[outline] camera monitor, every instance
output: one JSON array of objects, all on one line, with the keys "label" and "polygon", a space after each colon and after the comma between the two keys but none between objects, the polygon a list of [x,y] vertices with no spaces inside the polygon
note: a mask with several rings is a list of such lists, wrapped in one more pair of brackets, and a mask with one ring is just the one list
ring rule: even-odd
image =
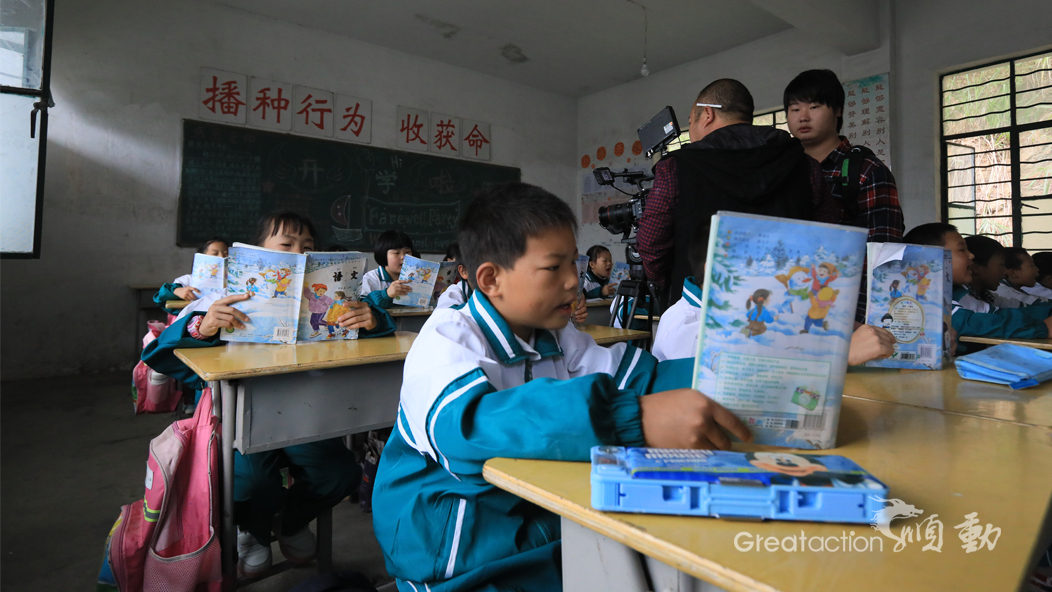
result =
[{"label": "camera monitor", "polygon": [[655,153],[662,150],[673,140],[678,138],[681,132],[674,112],[671,106],[667,106],[656,115],[638,129],[638,136],[642,145],[645,149],[645,155],[648,159]]}]

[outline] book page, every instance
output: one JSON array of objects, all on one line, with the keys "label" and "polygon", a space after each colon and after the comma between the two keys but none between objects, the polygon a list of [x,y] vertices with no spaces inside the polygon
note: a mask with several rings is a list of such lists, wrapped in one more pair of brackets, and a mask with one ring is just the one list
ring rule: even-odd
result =
[{"label": "book page", "polygon": [[229,251],[227,262],[227,295],[251,293],[250,299],[231,305],[249,315],[250,321],[244,329],[226,329],[221,332],[221,341],[292,344],[296,341],[306,257],[302,254],[269,250],[236,243]]},{"label": "book page", "polygon": [[305,277],[302,289],[302,297],[299,315],[298,341],[316,341],[350,339],[358,339],[358,329],[346,329],[339,327],[338,318],[351,310],[347,303],[359,300],[359,294],[368,256],[358,252],[307,253]]},{"label": "book page", "polygon": [[410,293],[393,298],[394,304],[417,307],[426,307],[430,306],[435,283],[440,266],[438,262],[432,262],[407,255],[404,259],[399,279],[409,282],[412,289]]}]

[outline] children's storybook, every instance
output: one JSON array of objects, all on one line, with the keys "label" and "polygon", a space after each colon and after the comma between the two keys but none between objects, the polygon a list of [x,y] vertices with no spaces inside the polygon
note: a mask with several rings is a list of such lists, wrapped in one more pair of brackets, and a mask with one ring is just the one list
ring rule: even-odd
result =
[{"label": "children's storybook", "polygon": [[226,329],[221,332],[221,340],[236,342],[277,343],[291,344],[296,342],[302,290],[307,255],[273,250],[237,243],[229,249],[226,274],[227,295],[251,293],[253,297],[231,305],[249,315],[250,321],[244,329]]},{"label": "children's storybook", "polygon": [[624,262],[615,262],[612,269],[609,281],[610,284],[619,284],[624,281],[629,279],[629,265]]},{"label": "children's storybook", "polygon": [[404,259],[400,274],[399,279],[409,282],[412,291],[408,294],[396,296],[393,300],[395,304],[416,307],[429,307],[440,266],[438,262],[432,262],[407,255]]},{"label": "children's storybook", "polygon": [[890,358],[867,362],[866,366],[881,367],[927,369],[942,369],[953,353],[949,351],[952,302],[952,253],[943,247],[911,245],[899,243],[869,243],[867,249],[869,276],[866,324],[886,328],[895,338],[894,353]]},{"label": "children's storybook", "polygon": [[198,252],[194,257],[193,267],[191,275],[191,286],[199,291],[198,299],[209,294],[223,295],[225,291],[225,271],[226,267],[225,258],[208,255]]},{"label": "children's storybook", "polygon": [[438,297],[451,285],[458,279],[457,270],[459,262],[455,261],[445,261],[440,263],[432,295],[435,302],[437,302]]},{"label": "children's storybook", "polygon": [[887,487],[855,462],[843,456],[761,452],[747,453],[726,451],[661,449],[600,446],[591,448],[591,502],[594,509],[608,511],[808,521],[869,523],[884,506],[882,499],[887,497]]},{"label": "children's storybook", "polygon": [[813,449],[834,447],[845,375],[865,254],[866,229],[727,212],[718,212],[712,219],[704,279],[702,319],[693,386],[736,414],[749,426],[757,444]]},{"label": "children's storybook", "polygon": [[589,268],[589,257],[586,255],[579,255],[576,261],[576,265],[579,278],[578,291],[578,295],[582,294],[584,291],[585,276]]},{"label": "children's storybook", "polygon": [[338,318],[350,310],[349,302],[357,301],[366,267],[367,255],[356,252],[345,252],[315,253],[307,253],[305,277],[299,314],[298,341],[319,341],[335,339],[358,339],[358,329],[344,329],[338,326]]}]

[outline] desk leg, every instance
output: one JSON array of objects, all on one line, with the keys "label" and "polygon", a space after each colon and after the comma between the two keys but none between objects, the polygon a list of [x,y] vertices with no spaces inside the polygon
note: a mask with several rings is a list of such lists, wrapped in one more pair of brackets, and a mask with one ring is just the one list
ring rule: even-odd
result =
[{"label": "desk leg", "polygon": [[697,579],[670,566],[648,557],[643,557],[637,551],[565,518],[561,518],[563,588],[565,592],[580,592],[598,590],[613,592],[646,592],[648,588],[642,565],[644,559],[652,582],[654,592],[726,592],[721,588]]},{"label": "desk leg", "polygon": [[[234,458],[235,413],[237,394],[237,383],[229,381],[211,382],[213,392],[213,409],[221,408],[222,434],[222,444],[220,462],[221,469],[222,513],[222,520],[220,537],[222,557],[222,569],[225,589],[235,589],[237,584],[236,561],[236,533],[233,520]],[[221,401],[221,405],[216,405],[218,397]]]}]

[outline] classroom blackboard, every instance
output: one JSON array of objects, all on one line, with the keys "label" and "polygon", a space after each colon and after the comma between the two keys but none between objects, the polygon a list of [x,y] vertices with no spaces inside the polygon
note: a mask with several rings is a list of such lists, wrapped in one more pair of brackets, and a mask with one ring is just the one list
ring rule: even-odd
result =
[{"label": "classroom blackboard", "polygon": [[442,253],[455,238],[455,228],[462,209],[476,190],[489,184],[520,180],[520,169],[463,160],[189,120],[184,120],[182,166],[177,239],[178,246],[193,247],[217,235],[240,243],[251,241],[260,216],[278,210],[292,210],[310,217],[319,231],[320,247],[338,246],[351,250],[372,251],[376,237],[386,229],[401,229],[411,236],[419,252]]}]

